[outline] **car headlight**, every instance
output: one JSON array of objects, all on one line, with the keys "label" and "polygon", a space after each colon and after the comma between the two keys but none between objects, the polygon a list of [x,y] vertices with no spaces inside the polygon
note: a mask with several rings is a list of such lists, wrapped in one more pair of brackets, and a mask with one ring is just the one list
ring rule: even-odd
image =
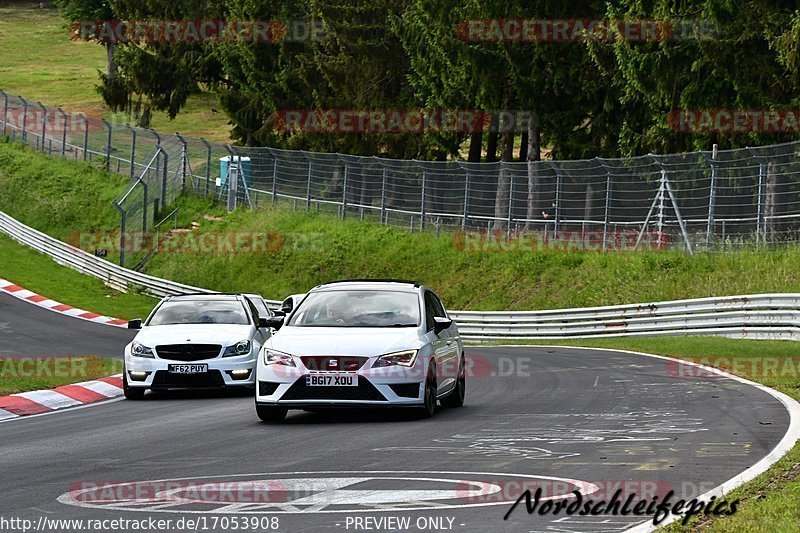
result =
[{"label": "car headlight", "polygon": [[154,358],[154,354],[152,349],[138,342],[134,341],[131,347],[131,353],[133,356],[147,358]]},{"label": "car headlight", "polygon": [[245,355],[249,353],[251,349],[251,344],[250,340],[242,340],[233,345],[227,347],[223,353],[223,357],[238,356]]},{"label": "car headlight", "polygon": [[264,349],[264,363],[267,365],[275,364],[279,365],[295,367],[296,365],[293,356],[285,353],[270,349]]},{"label": "car headlight", "polygon": [[372,365],[372,368],[377,368],[391,366],[398,366],[410,367],[414,365],[417,356],[418,350],[407,350],[388,354],[378,357]]}]

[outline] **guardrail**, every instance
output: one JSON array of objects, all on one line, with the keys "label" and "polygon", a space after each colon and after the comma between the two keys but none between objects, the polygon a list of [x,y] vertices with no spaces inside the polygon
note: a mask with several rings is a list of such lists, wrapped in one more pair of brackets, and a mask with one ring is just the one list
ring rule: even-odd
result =
[{"label": "guardrail", "polygon": [[[669,335],[714,335],[738,338],[800,340],[800,294],[787,293],[691,299],[674,301],[588,308],[531,311],[451,311],[450,315],[457,323],[463,339],[473,341],[517,340]],[[155,297],[196,292],[211,293],[215,291],[183,284],[127,269],[95,256],[29,227],[0,211],[0,230],[19,242],[51,257],[58,263],[98,278],[117,290],[126,291],[137,288]],[[279,307],[280,301],[266,300],[269,305]]]},{"label": "guardrail", "polygon": [[[134,271],[114,264],[47,235],[20,222],[0,210],[0,230],[15,240],[49,256],[58,263],[102,280],[106,285],[121,291],[140,290],[152,296],[160,298],[169,294],[212,293],[217,292],[207,289],[183,284]],[[269,305],[279,306],[281,302],[267,301]]]}]

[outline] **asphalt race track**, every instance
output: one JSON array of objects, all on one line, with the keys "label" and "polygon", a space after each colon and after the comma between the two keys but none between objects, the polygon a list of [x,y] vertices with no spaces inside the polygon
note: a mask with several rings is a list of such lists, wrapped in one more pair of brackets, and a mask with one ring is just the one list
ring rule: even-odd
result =
[{"label": "asphalt race track", "polygon": [[[4,517],[63,519],[67,518],[206,520],[190,530],[232,530],[230,518],[256,517],[281,531],[619,531],[648,519],[640,517],[528,515],[521,504],[506,522],[503,516],[524,487],[544,487],[545,493],[560,497],[575,489],[609,498],[618,485],[647,499],[674,490],[678,498],[696,496],[726,481],[762,458],[779,442],[788,427],[789,415],[780,402],[761,390],[730,379],[679,375],[673,362],[619,352],[537,347],[468,348],[470,370],[465,407],[439,410],[432,420],[417,420],[406,412],[292,412],[281,426],[259,423],[249,396],[215,393],[160,393],[139,402],[121,401],[0,423],[0,505]],[[0,295],[1,354],[46,355],[83,353],[118,354],[132,334],[125,330],[70,319]]]},{"label": "asphalt race track", "polygon": [[92,355],[122,358],[122,347],[133,339],[136,332],[78,319],[45,309],[19,299],[0,291],[0,356],[28,356],[41,357],[55,355]]}]

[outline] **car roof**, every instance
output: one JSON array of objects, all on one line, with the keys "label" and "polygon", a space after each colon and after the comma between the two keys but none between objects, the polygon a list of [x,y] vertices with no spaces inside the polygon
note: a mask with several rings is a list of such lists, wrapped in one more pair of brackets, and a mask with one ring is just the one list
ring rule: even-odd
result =
[{"label": "car roof", "polygon": [[204,293],[195,293],[197,294],[173,295],[168,298],[169,301],[218,301],[222,300],[233,301],[238,301],[241,295],[238,293],[214,293],[210,294]]},{"label": "car roof", "polygon": [[247,297],[249,298],[253,298],[264,299],[261,295],[254,293],[242,293],[242,295]]},{"label": "car roof", "polygon": [[309,292],[314,292],[334,290],[387,290],[406,292],[418,292],[421,285],[413,281],[389,279],[352,279],[350,280],[339,280],[320,285],[314,288]]}]

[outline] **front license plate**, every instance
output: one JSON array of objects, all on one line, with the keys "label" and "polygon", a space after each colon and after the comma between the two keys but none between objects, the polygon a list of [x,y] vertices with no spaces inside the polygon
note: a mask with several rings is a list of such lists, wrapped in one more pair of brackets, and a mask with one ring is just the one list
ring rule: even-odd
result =
[{"label": "front license plate", "polygon": [[315,374],[315,375],[306,375],[306,386],[343,387],[358,387],[358,374]]},{"label": "front license plate", "polygon": [[168,372],[175,374],[191,374],[206,373],[208,370],[207,364],[172,364],[168,366]]}]

